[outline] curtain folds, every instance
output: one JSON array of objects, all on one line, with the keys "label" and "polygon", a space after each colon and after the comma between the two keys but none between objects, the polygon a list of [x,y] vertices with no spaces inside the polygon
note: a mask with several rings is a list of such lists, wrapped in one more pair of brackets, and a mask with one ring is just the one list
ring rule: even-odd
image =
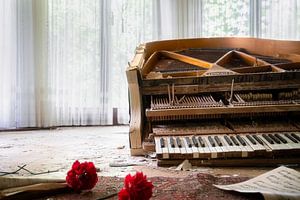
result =
[{"label": "curtain folds", "polygon": [[48,34],[48,72],[47,70],[48,82],[47,88],[48,94],[47,103],[50,107],[48,116],[52,116],[50,120],[48,126],[61,125],[100,125],[112,123],[111,88],[110,84],[111,80],[110,48],[110,17],[110,1],[80,0],[53,0],[48,2],[48,15],[49,19]]},{"label": "curtain folds", "polygon": [[294,40],[300,40],[300,0],[284,0],[286,1],[274,0],[270,1],[266,0],[259,1],[260,9],[260,23],[259,36],[265,38],[276,38]]},{"label": "curtain folds", "polygon": [[113,119],[117,119],[118,123],[127,124],[129,119],[128,94],[125,70],[128,62],[133,57],[135,48],[138,44],[153,40],[196,37],[244,36],[280,39],[300,40],[300,0],[235,0],[229,1],[201,0],[88,0],[1,0],[0,6],[0,129],[24,127],[38,127],[84,125],[105,125],[113,123]]},{"label": "curtain folds", "polygon": [[110,20],[111,8],[110,1],[80,0],[53,0],[49,1],[31,0],[0,1],[0,24],[3,28],[0,34],[1,67],[0,80],[1,88],[0,109],[0,128],[37,127],[65,126],[76,125],[101,125],[112,124],[112,89],[111,84],[112,80],[111,51],[111,24]]},{"label": "curtain folds", "polygon": [[0,128],[31,126],[35,126],[36,122],[36,111],[35,107],[36,103],[35,93],[34,58],[33,27],[32,4],[32,0],[28,0],[20,1],[13,0],[9,1],[0,1],[0,25],[2,29],[0,33],[0,65],[1,69],[0,78],[0,111],[1,115],[0,124]]},{"label": "curtain folds", "polygon": [[154,5],[156,10],[153,14],[154,18],[156,18],[155,30],[156,32],[156,39],[186,38],[195,37],[200,37],[202,34],[202,8],[201,10],[202,5],[202,1],[196,0],[157,0]]},{"label": "curtain folds", "polygon": [[153,16],[154,1],[144,0],[112,0],[111,3],[112,18],[111,27],[111,62],[112,62],[110,67],[112,74],[112,80],[111,84],[112,88],[112,93],[111,100],[113,108],[118,108],[118,123],[127,124],[129,119],[128,90],[126,75],[125,71],[129,60],[133,58],[137,45],[144,42],[153,40],[155,37],[155,32],[153,31],[155,24]]},{"label": "curtain folds", "polygon": [[14,108],[16,97],[16,93],[14,92],[16,87],[16,76],[15,76],[17,68],[17,42],[16,26],[10,26],[11,23],[15,25],[17,21],[16,8],[17,1],[13,1],[9,4],[6,3],[6,1],[0,1],[0,27],[2,27],[2,31],[0,33],[0,67],[1,71],[0,76],[0,112],[1,116],[0,125],[1,128],[15,126],[15,117]]}]

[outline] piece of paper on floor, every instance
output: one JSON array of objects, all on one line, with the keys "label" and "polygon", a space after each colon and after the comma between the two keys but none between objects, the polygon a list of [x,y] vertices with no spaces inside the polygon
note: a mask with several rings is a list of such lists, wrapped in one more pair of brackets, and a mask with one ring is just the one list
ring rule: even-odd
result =
[{"label": "piece of paper on floor", "polygon": [[271,171],[246,181],[240,183],[228,185],[213,185],[220,189],[226,190],[230,190],[239,192],[244,193],[261,193],[266,200],[293,200],[300,199],[300,172],[295,170],[282,166]]}]

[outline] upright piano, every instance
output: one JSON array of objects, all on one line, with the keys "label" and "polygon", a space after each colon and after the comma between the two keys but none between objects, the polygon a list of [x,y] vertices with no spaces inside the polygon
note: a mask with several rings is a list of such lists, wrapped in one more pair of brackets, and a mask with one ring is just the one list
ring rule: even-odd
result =
[{"label": "upright piano", "polygon": [[137,47],[134,58],[129,64],[126,71],[130,97],[130,128],[129,132],[131,155],[140,155],[150,152],[155,152],[159,165],[175,165],[188,158],[193,165],[216,166],[264,166],[286,164],[300,164],[300,41],[290,41],[249,38],[198,38],[194,39],[187,39],[150,42]]}]

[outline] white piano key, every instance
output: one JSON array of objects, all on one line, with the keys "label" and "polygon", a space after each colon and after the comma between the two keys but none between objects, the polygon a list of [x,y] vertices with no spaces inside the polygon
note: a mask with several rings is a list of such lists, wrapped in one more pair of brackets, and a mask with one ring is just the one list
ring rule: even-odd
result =
[{"label": "white piano key", "polygon": [[[181,154],[187,154],[186,148],[183,141],[182,141],[181,137],[177,136],[176,138],[179,138],[181,142],[181,144],[183,146],[179,147],[179,150],[180,150]],[[175,141],[176,143],[178,143]],[[176,140],[176,139],[175,139]]]},{"label": "white piano key", "polygon": [[[298,132],[292,132],[295,134],[300,138],[300,133]],[[300,143],[300,141],[297,142]]]},{"label": "white piano key", "polygon": [[168,145],[168,141],[166,137],[163,137],[165,142],[165,146],[166,147],[162,148],[163,159],[168,159],[169,157]]},{"label": "white piano key", "polygon": [[[246,146],[243,146],[241,143],[241,146],[245,148],[247,152],[247,156],[245,157],[249,157],[251,153],[255,152],[254,151],[246,142]],[[252,153],[252,155],[253,155],[253,154]]]},{"label": "white piano key", "polygon": [[[280,144],[278,144],[274,142],[279,149],[282,150],[288,150],[292,148],[287,144],[284,143],[280,141]],[[272,133],[272,135],[275,135],[275,133]]]},{"label": "white piano key", "polygon": [[209,149],[211,154],[211,158],[218,158],[217,152],[215,148],[213,147],[212,146],[209,141],[208,138],[208,136],[201,136],[205,142]]},{"label": "white piano key", "polygon": [[189,147],[185,138],[186,137],[181,137],[181,140],[184,145],[186,149],[186,153],[189,154],[193,154],[192,148]]},{"label": "white piano key", "polygon": [[192,148],[193,158],[199,158],[199,153],[198,149],[194,144],[192,140],[192,136],[189,137],[189,138],[191,142],[192,145],[191,150]]},{"label": "white piano key", "polygon": [[225,153],[225,157],[231,157],[234,152],[235,154],[236,150],[232,147],[234,146],[231,146],[228,144],[222,134],[221,136],[219,136],[220,141],[221,141],[223,146],[223,150]]},{"label": "white piano key", "polygon": [[287,145],[292,149],[300,149],[300,143],[296,143],[291,140],[283,134],[279,134],[280,136],[284,138],[287,142]]},{"label": "white piano key", "polygon": [[175,146],[174,150],[174,154],[181,154],[180,148],[179,148],[177,144],[176,139],[177,138],[173,137]]},{"label": "white piano key", "polygon": [[226,145],[228,145],[228,147],[231,151],[232,149],[232,151],[235,155],[239,155],[240,154],[241,156],[242,152],[241,150],[238,145],[237,147],[230,138],[230,135],[227,135],[230,140],[231,140],[232,144],[232,146],[229,145],[223,135],[223,137],[222,137],[225,142]]},{"label": "white piano key", "polygon": [[298,140],[297,140],[293,137],[292,136],[290,133],[284,133],[284,136],[288,138],[290,138],[288,139],[295,143],[299,143]]},{"label": "white piano key", "polygon": [[167,147],[168,147],[169,154],[174,154],[175,153],[174,149],[175,148],[171,146],[170,138],[172,137],[165,137],[165,140],[168,141]]},{"label": "white piano key", "polygon": [[[235,137],[235,135],[228,135],[233,144],[232,148],[233,147],[235,149],[239,156],[237,157],[247,157],[247,155],[243,150],[243,148],[241,148],[239,142],[238,145],[235,144],[232,139],[231,136]],[[237,142],[238,142],[236,138],[235,138]]]},{"label": "white piano key", "polygon": [[162,150],[160,142],[160,138],[159,137],[155,137],[155,142],[156,154],[158,154],[158,155],[162,154]]},{"label": "white piano key", "polygon": [[254,144],[245,136],[247,135],[242,135],[240,136],[244,139],[248,146],[249,146],[255,151],[261,151],[266,150],[265,147],[260,144],[256,141],[255,140],[256,144]]},{"label": "white piano key", "polygon": [[[254,151],[249,144],[247,144],[248,143],[244,140],[246,144],[247,145],[243,147],[247,148],[246,149],[248,153],[248,157],[249,155],[250,154],[254,152]],[[239,135],[243,138],[242,139],[244,138],[242,136],[244,135]],[[241,145],[243,146],[242,143]]]},{"label": "white piano key", "polygon": [[265,144],[273,151],[278,150],[280,150],[280,147],[276,145],[275,141],[274,144],[269,143],[262,135],[263,134],[257,134],[257,135],[263,142]]},{"label": "white piano key", "polygon": [[211,144],[212,148],[214,148],[217,153],[218,154],[218,158],[224,157],[225,152],[224,152],[222,147],[219,146],[214,138],[215,135],[211,135],[211,137],[213,140],[215,144],[215,147],[213,147]]},{"label": "white piano key", "polygon": [[[224,157],[226,152],[224,146],[223,145],[224,145],[220,138],[222,138],[218,135],[213,135],[212,137],[216,144],[216,148],[217,152],[221,154],[222,156],[223,157]],[[218,137],[220,140],[222,144],[222,147],[221,145],[220,147],[214,137],[217,136],[218,136]]]},{"label": "white piano key", "polygon": [[239,149],[240,149],[241,153],[241,156],[244,157],[248,157],[248,149],[240,143],[238,139],[237,140],[236,135],[231,135],[233,136],[234,136],[234,137],[239,145],[240,146],[235,145],[235,144],[234,142],[233,145],[234,145]]},{"label": "white piano key", "polygon": [[[283,150],[296,149],[300,149],[300,143],[296,143],[291,140],[283,134],[279,133],[276,133],[288,142],[286,143],[280,142],[283,143],[279,146],[281,146]],[[275,133],[274,134],[275,136]]]},{"label": "white piano key", "polygon": [[198,141],[199,143],[198,152],[199,150],[199,157],[204,157],[206,156],[201,156],[201,154],[206,154],[204,155],[211,154],[211,152],[208,146],[205,141],[202,137],[201,135],[200,137],[202,138],[205,145],[205,147],[202,147],[200,144],[199,140],[198,140],[199,136],[198,136],[196,137]]},{"label": "white piano key", "polygon": [[234,151],[230,148],[229,147],[229,146],[223,137],[223,135],[222,135],[220,136],[219,137],[219,138],[222,144],[223,150],[226,152],[231,152]]},{"label": "white piano key", "polygon": [[205,144],[204,152],[205,151],[207,153],[212,154],[212,151],[209,146],[208,141],[204,138],[202,136],[203,141]]},{"label": "white piano key", "polygon": [[[283,150],[289,147],[285,145],[284,146],[282,142],[280,142],[280,144],[277,143],[271,138],[273,140],[274,144],[270,144],[275,147],[276,147],[277,150]],[[268,133],[267,135],[269,135]]]}]

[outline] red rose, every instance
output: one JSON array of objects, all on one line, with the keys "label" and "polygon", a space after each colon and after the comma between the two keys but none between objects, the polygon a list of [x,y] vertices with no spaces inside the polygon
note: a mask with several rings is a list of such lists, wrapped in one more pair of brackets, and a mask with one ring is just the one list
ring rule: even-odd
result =
[{"label": "red rose", "polygon": [[132,177],[129,173],[125,178],[124,183],[125,187],[118,193],[119,200],[149,200],[152,196],[152,190],[154,186],[153,185],[151,182],[147,181],[147,177],[141,172],[138,172],[133,176]]},{"label": "red rose", "polygon": [[87,162],[81,163],[77,160],[72,164],[72,169],[68,171],[66,178],[66,181],[69,187],[70,187],[77,191],[92,189],[96,184],[98,182],[98,178],[94,164],[91,162]]}]

